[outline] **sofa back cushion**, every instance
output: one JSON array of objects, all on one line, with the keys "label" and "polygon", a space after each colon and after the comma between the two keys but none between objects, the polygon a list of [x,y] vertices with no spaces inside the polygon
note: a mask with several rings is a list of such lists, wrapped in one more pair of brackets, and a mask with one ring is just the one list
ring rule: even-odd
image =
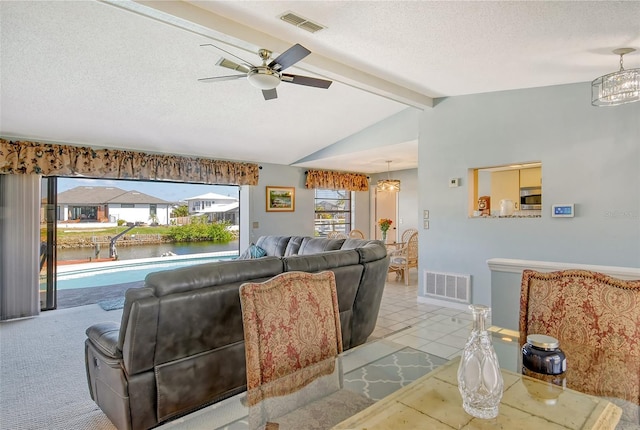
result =
[{"label": "sofa back cushion", "polygon": [[261,259],[220,261],[170,270],[154,272],[147,275],[145,279],[145,286],[152,289],[157,297],[219,285],[256,279],[271,277],[283,272],[283,264],[280,258],[274,257],[265,257]]},{"label": "sofa back cushion", "polygon": [[288,245],[291,238],[291,236],[262,236],[258,238],[255,244],[266,251],[266,255],[269,256],[281,257],[284,256]]},{"label": "sofa back cushion", "polygon": [[320,238],[304,237],[298,251],[298,255],[308,255],[320,253],[328,251],[340,250],[345,240],[346,239],[334,239]]}]

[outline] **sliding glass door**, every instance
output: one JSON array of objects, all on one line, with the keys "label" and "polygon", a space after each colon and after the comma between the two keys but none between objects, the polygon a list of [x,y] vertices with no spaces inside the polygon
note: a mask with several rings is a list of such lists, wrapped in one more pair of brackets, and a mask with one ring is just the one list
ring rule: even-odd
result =
[{"label": "sliding glass door", "polygon": [[43,177],[41,181],[40,233],[40,304],[41,310],[51,310],[57,308],[56,271],[56,236],[57,214],[56,206],[57,204],[57,177]]}]

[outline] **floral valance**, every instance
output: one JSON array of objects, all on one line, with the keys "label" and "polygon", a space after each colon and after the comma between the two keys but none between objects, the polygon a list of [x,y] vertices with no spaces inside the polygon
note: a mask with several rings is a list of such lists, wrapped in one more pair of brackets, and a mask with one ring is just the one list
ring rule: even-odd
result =
[{"label": "floral valance", "polygon": [[202,158],[194,158],[163,154],[148,154],[140,152],[109,149],[98,149],[68,145],[42,143],[23,141],[10,141],[0,138],[0,174],[38,174],[46,176],[82,176],[95,178],[153,180],[160,180],[207,184],[258,185],[259,169],[258,164],[215,160]]},{"label": "floral valance", "polygon": [[306,188],[314,188],[340,190],[359,191],[369,191],[369,186],[367,175],[356,173],[350,173],[329,171],[317,170],[310,170],[307,172],[306,185],[305,183]]}]

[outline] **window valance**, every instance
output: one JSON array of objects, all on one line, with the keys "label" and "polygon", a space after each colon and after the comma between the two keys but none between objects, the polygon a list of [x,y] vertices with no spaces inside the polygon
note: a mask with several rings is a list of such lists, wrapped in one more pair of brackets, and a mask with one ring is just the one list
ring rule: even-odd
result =
[{"label": "window valance", "polygon": [[0,138],[0,174],[38,174],[46,176],[82,176],[96,178],[154,180],[161,180],[208,184],[257,185],[260,167],[256,164],[187,157],[163,154],[149,154],[132,151],[108,149],[98,149],[58,144],[49,144],[25,141],[10,141]]},{"label": "window valance", "polygon": [[305,187],[312,188],[357,191],[369,191],[369,186],[367,175],[356,173],[350,173],[329,171],[317,170],[308,170]]}]

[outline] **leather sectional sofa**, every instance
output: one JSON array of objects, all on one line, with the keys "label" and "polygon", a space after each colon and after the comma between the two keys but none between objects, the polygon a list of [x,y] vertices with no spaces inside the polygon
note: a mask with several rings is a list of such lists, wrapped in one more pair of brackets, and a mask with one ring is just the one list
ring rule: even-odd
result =
[{"label": "leather sectional sofa", "polygon": [[238,290],[243,282],[260,282],[286,271],[316,272],[328,269],[335,272],[344,350],[364,343],[375,327],[389,264],[385,246],[380,241],[302,237],[262,236],[255,245],[267,252],[263,258],[222,261],[152,273],[146,276],[144,287],[131,289],[126,292],[121,324],[101,322],[86,329],[85,355],[87,375],[91,397],[119,430],[134,430],[149,429],[167,421],[246,390],[245,356],[241,309]]}]

